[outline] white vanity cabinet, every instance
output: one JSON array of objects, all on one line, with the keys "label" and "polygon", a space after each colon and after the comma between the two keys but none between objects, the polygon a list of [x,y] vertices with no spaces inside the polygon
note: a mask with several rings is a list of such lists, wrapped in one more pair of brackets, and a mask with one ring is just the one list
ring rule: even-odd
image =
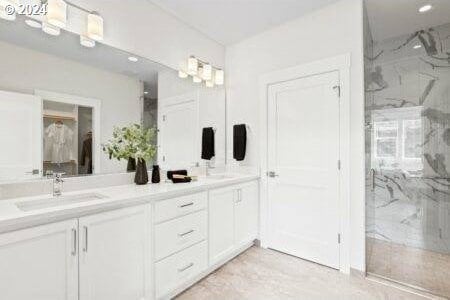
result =
[{"label": "white vanity cabinet", "polygon": [[17,300],[121,300],[125,299],[136,300],[151,300],[151,295],[149,231],[150,223],[150,206],[146,205],[116,210],[62,222],[45,225],[0,235],[0,299]]},{"label": "white vanity cabinet", "polygon": [[79,263],[80,281],[79,286],[80,300],[117,300],[128,299],[133,300],[150,299],[150,243],[149,232],[150,218],[147,206],[137,206],[85,217],[79,219],[79,231],[80,235],[79,252]]},{"label": "white vanity cabinet", "polygon": [[258,218],[259,214],[258,185],[257,181],[244,184],[213,190],[209,194],[209,262],[211,266],[221,262],[226,259],[241,247],[250,243],[258,237]]},{"label": "white vanity cabinet", "polygon": [[78,300],[78,259],[77,238],[78,220],[73,220],[66,221],[22,230],[0,235],[0,299],[17,300],[58,300],[62,299],[73,300]]}]

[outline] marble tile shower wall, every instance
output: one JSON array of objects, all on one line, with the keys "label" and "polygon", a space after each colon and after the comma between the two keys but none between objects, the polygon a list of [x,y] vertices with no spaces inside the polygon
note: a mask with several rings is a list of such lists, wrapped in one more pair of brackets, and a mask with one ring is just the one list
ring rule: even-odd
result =
[{"label": "marble tile shower wall", "polygon": [[[367,236],[406,245],[450,254],[450,23],[437,27],[424,29],[407,35],[379,42],[375,42],[372,49],[366,50],[366,143],[367,175],[366,224]],[[371,177],[373,169],[375,176]]]}]

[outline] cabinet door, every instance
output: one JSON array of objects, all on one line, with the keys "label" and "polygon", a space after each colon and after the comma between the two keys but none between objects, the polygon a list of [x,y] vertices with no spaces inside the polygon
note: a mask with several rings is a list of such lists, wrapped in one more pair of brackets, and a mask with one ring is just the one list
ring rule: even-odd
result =
[{"label": "cabinet door", "polygon": [[220,189],[211,191],[209,199],[209,260],[211,266],[227,256],[234,248],[234,206],[236,190],[227,188],[229,189]]},{"label": "cabinet door", "polygon": [[258,183],[253,182],[242,186],[238,191],[237,189],[237,198],[235,208],[235,241],[236,247],[242,246],[254,240],[258,237],[259,211],[259,198]]},{"label": "cabinet door", "polygon": [[78,264],[77,241],[77,220],[66,221],[13,232],[0,235],[0,298],[11,300],[74,300],[78,299]]},{"label": "cabinet door", "polygon": [[133,300],[150,299],[149,282],[150,284],[149,271],[149,239],[149,206],[138,206],[85,217],[79,219],[80,241],[80,300]]}]

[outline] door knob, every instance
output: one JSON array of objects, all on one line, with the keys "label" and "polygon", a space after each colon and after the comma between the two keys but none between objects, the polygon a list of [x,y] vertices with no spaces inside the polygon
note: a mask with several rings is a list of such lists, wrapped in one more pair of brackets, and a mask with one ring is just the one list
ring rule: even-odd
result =
[{"label": "door knob", "polygon": [[270,171],[267,173],[268,177],[273,178],[280,176],[279,175],[275,173],[277,172],[272,171]]}]

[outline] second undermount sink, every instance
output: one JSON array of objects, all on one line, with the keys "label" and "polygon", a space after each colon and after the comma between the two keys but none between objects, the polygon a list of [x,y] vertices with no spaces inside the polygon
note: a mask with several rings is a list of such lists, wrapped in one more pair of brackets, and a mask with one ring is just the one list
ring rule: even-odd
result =
[{"label": "second undermount sink", "polygon": [[48,198],[34,200],[19,202],[15,205],[21,210],[26,212],[54,207],[79,203],[103,199],[108,198],[105,196],[100,194],[94,193],[85,193],[87,194],[82,194],[62,196],[58,197]]}]

